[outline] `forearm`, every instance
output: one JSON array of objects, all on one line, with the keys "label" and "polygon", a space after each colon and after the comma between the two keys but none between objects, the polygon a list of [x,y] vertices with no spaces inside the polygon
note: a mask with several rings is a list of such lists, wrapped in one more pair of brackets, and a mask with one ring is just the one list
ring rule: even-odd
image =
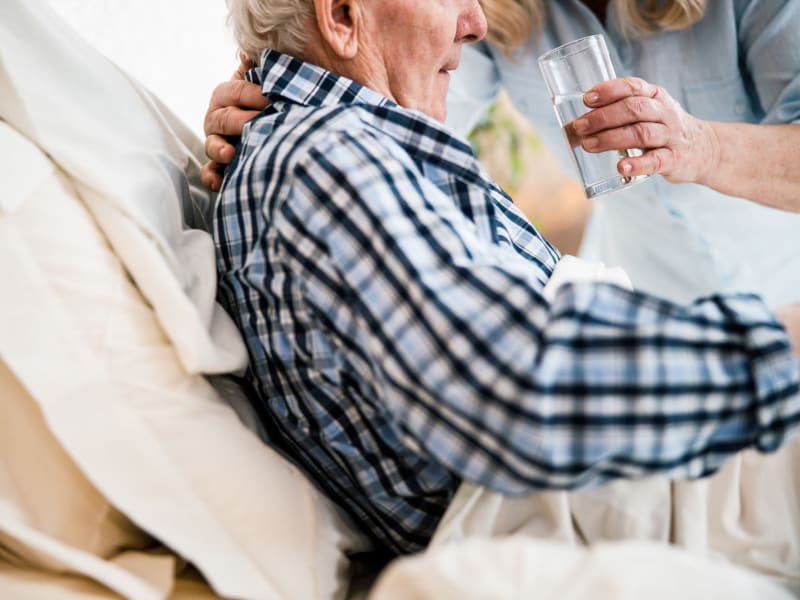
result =
[{"label": "forearm", "polygon": [[800,124],[762,125],[722,122],[706,122],[713,140],[714,156],[707,171],[696,182],[729,195],[746,198],[765,205],[791,211],[800,212]]}]

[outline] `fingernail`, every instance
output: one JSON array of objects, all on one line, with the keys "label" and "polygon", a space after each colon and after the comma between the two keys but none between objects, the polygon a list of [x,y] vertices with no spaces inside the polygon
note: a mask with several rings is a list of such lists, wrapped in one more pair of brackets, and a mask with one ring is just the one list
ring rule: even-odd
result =
[{"label": "fingernail", "polygon": [[593,92],[588,92],[590,93],[585,94],[584,99],[585,103],[589,104],[593,104],[594,103],[599,99],[599,95],[597,93]]},{"label": "fingernail", "polygon": [[587,119],[579,119],[574,122],[573,126],[574,132],[580,134],[586,132],[589,128],[589,123]]},{"label": "fingernail", "polygon": [[584,144],[584,148],[588,149],[592,149],[598,146],[599,142],[598,138],[596,137],[589,137],[591,138],[586,138],[583,143]]},{"label": "fingernail", "polygon": [[627,174],[631,172],[633,166],[629,163],[623,163],[622,165],[622,169],[623,173]]}]

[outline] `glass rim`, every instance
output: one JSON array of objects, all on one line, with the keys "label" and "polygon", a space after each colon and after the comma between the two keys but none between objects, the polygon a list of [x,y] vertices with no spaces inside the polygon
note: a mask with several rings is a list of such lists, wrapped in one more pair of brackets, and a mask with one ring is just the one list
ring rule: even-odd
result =
[{"label": "glass rim", "polygon": [[592,42],[598,42],[604,48],[604,35],[599,33],[588,36],[584,36],[561,45],[546,52],[538,58],[538,62],[541,63],[565,59],[575,55],[584,50],[590,47]]}]

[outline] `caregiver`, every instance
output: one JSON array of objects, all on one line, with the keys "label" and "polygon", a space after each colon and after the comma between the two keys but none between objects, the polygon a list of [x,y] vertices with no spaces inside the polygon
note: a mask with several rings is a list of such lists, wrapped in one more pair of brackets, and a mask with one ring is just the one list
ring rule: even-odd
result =
[{"label": "caregiver", "polygon": [[[518,110],[530,120],[549,148],[569,165],[569,153],[535,60],[544,51],[581,36],[604,32],[620,78],[591,90],[598,95],[581,136],[587,151],[637,147],[649,149],[642,158],[622,160],[618,168],[631,167],[630,174],[660,173],[632,188],[597,199],[581,247],[583,257],[624,267],[636,287],[682,303],[713,292],[750,291],[758,293],[774,306],[800,299],[800,215],[784,213],[771,207],[800,211],[800,4],[792,0],[744,0],[599,1],[482,0],[491,30],[486,41],[464,48],[461,65],[451,81],[447,123],[464,136],[486,111],[503,87]],[[260,110],[265,103],[257,88],[235,80],[217,87],[206,118],[207,152],[218,164],[228,162],[234,153],[221,135],[239,135],[243,122],[253,115],[230,107],[231,103]],[[220,185],[213,162],[204,169],[206,185]]]}]

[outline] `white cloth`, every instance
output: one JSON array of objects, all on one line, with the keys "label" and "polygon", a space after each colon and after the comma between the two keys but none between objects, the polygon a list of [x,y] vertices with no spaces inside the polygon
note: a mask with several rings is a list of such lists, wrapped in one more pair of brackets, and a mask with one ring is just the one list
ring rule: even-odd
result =
[{"label": "white cloth", "polygon": [[[154,308],[164,330],[177,349],[183,365],[192,373],[219,373],[241,369],[246,363],[246,351],[235,326],[216,302],[216,279],[213,240],[205,231],[184,229],[184,221],[201,227],[211,208],[212,196],[195,184],[201,154],[199,142],[144,90],[83,41],[43,0],[4,0],[0,5],[0,117],[26,136],[70,175],[75,187],[142,292]],[[0,211],[17,209],[31,182],[15,178],[17,189],[6,188],[0,198]]]},{"label": "white cloth", "polygon": [[633,288],[630,279],[624,270],[618,267],[607,267],[603,262],[594,262],[567,255],[560,259],[555,268],[543,291],[543,295],[548,301],[552,301],[556,296],[558,289],[567,283],[576,284],[594,282],[603,282],[617,285],[629,290]]},{"label": "white cloth", "polygon": [[579,546],[626,540],[635,540],[670,543],[687,549],[695,555],[717,557],[782,582],[800,596],[800,442],[799,438],[775,454],[764,455],[751,451],[742,452],[711,477],[694,481],[670,481],[660,478],[617,482],[595,489],[571,492],[541,492],[527,497],[511,498],[469,483],[462,484],[434,536],[431,547],[450,545],[467,539],[519,535],[534,539],[557,541]]},{"label": "white cloth", "polygon": [[488,540],[478,539],[434,549],[426,553],[395,562],[383,573],[370,594],[370,600],[437,600],[443,598],[457,598],[461,600],[634,600],[790,600],[791,596],[787,591],[742,569],[665,546],[634,542],[598,545],[589,549],[520,537]]}]

